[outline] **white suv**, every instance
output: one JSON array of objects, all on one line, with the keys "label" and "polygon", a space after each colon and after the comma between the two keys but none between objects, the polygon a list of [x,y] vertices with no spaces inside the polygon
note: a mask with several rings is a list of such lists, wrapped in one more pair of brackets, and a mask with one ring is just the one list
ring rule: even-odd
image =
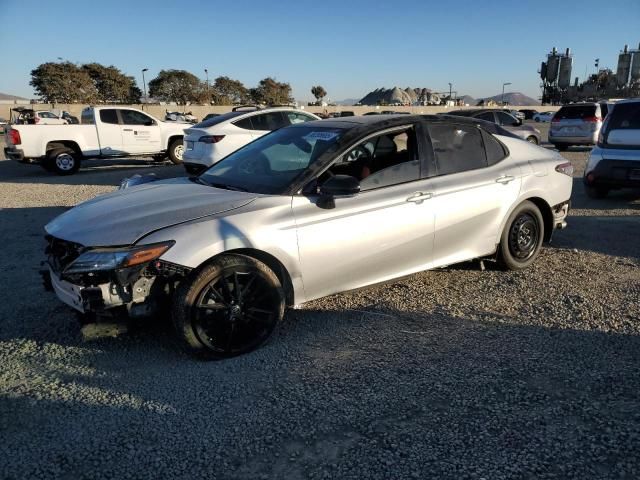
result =
[{"label": "white suv", "polygon": [[230,112],[211,118],[185,130],[183,164],[188,173],[198,174],[239,148],[270,132],[289,125],[321,119],[315,115],[292,108],[276,108],[260,109],[256,107],[237,107]]}]

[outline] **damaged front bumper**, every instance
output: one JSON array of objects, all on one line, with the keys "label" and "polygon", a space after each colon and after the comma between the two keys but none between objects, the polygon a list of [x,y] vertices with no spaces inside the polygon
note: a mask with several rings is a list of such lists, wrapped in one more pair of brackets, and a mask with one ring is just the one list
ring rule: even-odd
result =
[{"label": "damaged front bumper", "polygon": [[[121,263],[117,268],[110,269],[98,268],[91,270],[93,257],[89,256],[87,260],[81,261],[83,253],[108,252],[117,251],[120,255],[123,249],[86,249],[79,245],[50,238],[50,243],[47,249],[48,257],[45,267],[41,272],[45,288],[54,292],[61,301],[81,313],[94,313],[104,315],[127,312],[130,316],[147,316],[153,314],[170,296],[178,283],[190,270],[155,258],[129,266]],[[131,247],[132,256],[144,254],[144,248]]]}]

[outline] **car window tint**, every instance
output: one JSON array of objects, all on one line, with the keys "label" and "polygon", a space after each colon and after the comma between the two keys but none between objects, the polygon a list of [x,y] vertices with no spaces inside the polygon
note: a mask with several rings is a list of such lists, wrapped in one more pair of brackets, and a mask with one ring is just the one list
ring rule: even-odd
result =
[{"label": "car window tint", "polygon": [[473,126],[440,124],[428,126],[430,134],[439,175],[443,175],[461,172],[486,167],[487,163],[484,147],[479,129]]},{"label": "car window tint", "polygon": [[517,122],[517,120],[512,116],[506,113],[502,112],[496,112],[497,117],[498,121],[499,124],[505,126],[515,126]]},{"label": "car window tint", "polygon": [[293,124],[302,123],[315,120],[316,119],[308,115],[296,112],[284,112],[285,116],[288,120],[288,123]]},{"label": "car window tint", "polygon": [[389,186],[416,180],[420,178],[420,163],[417,152],[415,128],[411,127],[403,130],[379,135],[362,142],[351,149],[331,166],[324,176],[341,174],[353,176],[359,180],[363,191]]},{"label": "car window tint", "polygon": [[284,126],[288,125],[289,122],[286,120],[282,114],[279,110],[278,112],[271,112],[255,115],[251,117],[254,130],[269,131],[276,130]]},{"label": "car window tint", "polygon": [[493,165],[497,163],[506,157],[507,153],[505,149],[501,143],[490,134],[482,130],[482,135],[486,152],[487,160],[488,165]]},{"label": "car window tint", "polygon": [[629,103],[617,104],[613,109],[607,125],[607,131],[622,129],[630,129],[635,130],[640,129],[640,102]]},{"label": "car window tint", "polygon": [[481,120],[490,121],[488,122],[494,123],[495,121],[494,117],[492,112],[487,112],[480,114],[475,117]]},{"label": "car window tint", "polygon": [[151,118],[144,114],[140,112],[133,110],[126,110],[122,109],[124,110],[120,110],[121,115],[123,124],[128,125],[147,125],[153,122]]},{"label": "car window tint", "polygon": [[573,105],[571,106],[564,106],[556,113],[554,117],[556,120],[571,119],[582,119],[588,117],[592,117],[596,115],[596,105]]},{"label": "car window tint", "polygon": [[241,128],[247,130],[252,130],[254,129],[252,123],[251,117],[249,117],[233,122],[233,123],[236,127]]},{"label": "car window tint", "polygon": [[117,124],[119,123],[117,113],[115,109],[103,109],[101,110],[100,111],[100,119],[102,123],[113,124]]},{"label": "car window tint", "polygon": [[81,119],[81,123],[84,124],[93,124],[94,122],[94,115],[93,110],[87,110],[82,112]]}]

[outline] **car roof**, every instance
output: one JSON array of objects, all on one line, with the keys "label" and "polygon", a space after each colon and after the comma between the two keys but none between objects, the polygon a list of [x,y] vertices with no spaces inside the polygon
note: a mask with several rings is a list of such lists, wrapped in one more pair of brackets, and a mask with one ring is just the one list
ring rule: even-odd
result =
[{"label": "car roof", "polygon": [[640,102],[640,97],[636,97],[638,98],[631,98],[619,100],[614,102],[615,101],[607,101],[607,103],[609,103],[613,104],[617,106],[618,105],[631,103],[635,103]]}]

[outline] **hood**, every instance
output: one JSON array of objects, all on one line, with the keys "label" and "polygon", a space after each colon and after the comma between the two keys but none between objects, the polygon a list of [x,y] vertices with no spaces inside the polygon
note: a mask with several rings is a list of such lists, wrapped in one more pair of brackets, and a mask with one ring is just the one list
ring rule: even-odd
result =
[{"label": "hood", "polygon": [[160,229],[199,218],[232,210],[248,204],[256,198],[256,194],[219,189],[195,183],[186,178],[177,178],[149,183],[103,195],[82,203],[57,217],[45,226],[46,232],[54,237],[88,246],[120,246],[133,244],[143,236]]}]

